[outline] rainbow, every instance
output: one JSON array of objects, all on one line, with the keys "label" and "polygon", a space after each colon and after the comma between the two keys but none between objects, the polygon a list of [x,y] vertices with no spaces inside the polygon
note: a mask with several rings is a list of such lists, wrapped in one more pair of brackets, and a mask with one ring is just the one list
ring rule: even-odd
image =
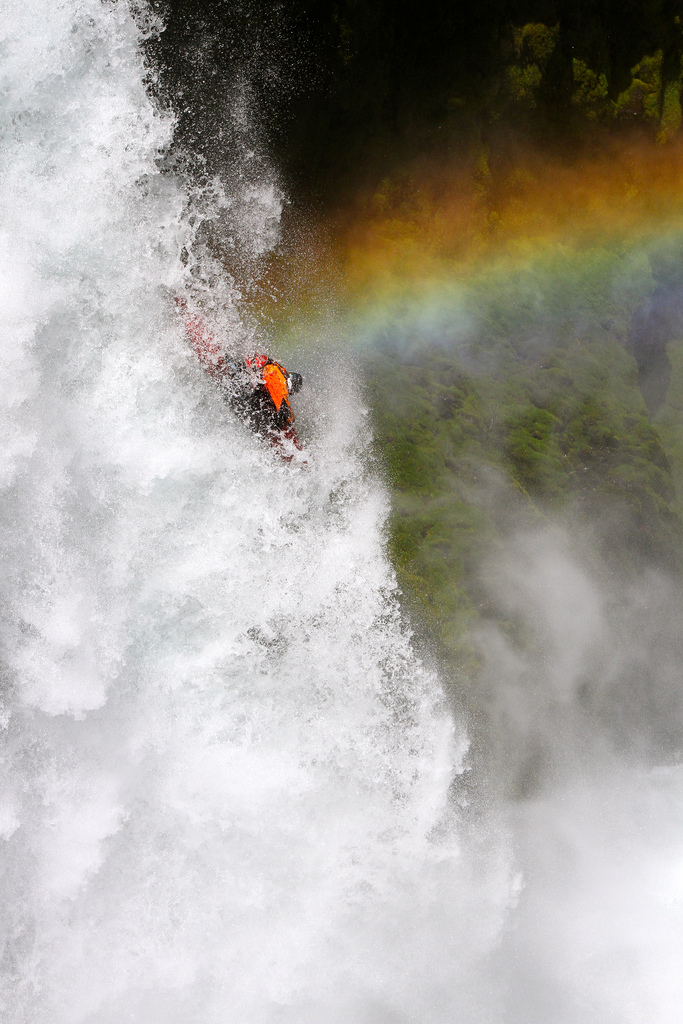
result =
[{"label": "rainbow", "polygon": [[683,142],[660,145],[643,135],[602,140],[578,159],[566,160],[526,147],[497,167],[485,149],[476,158],[437,165],[426,163],[405,169],[362,194],[322,225],[326,243],[317,259],[310,259],[310,251],[292,254],[277,269],[279,295],[286,297],[285,309],[269,309],[273,318],[324,319],[332,301],[346,314],[348,335],[364,343],[391,325],[449,320],[464,329],[480,307],[502,302],[542,306],[545,300],[570,307],[572,294],[580,307],[594,305],[604,317],[606,305],[633,307],[652,286],[652,260],[664,253],[677,260],[679,242],[683,235]]}]

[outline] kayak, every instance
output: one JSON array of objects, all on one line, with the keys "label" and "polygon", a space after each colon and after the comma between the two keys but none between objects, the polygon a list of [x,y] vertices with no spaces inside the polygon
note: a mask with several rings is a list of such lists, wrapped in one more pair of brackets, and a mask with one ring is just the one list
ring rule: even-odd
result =
[{"label": "kayak", "polygon": [[303,451],[294,423],[294,414],[289,401],[289,393],[300,389],[302,381],[300,374],[289,374],[282,365],[264,355],[255,355],[243,360],[229,360],[215,333],[200,312],[190,310],[185,299],[176,296],[176,305],[182,319],[188,340],[204,369],[220,386],[226,400],[233,410],[252,430],[270,444],[284,461],[292,462],[297,452]]}]

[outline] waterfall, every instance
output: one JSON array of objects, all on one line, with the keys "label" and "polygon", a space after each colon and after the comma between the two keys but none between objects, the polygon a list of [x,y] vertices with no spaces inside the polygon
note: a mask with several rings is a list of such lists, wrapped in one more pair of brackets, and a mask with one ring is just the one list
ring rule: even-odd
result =
[{"label": "waterfall", "polygon": [[[437,1020],[453,973],[438,923],[452,909],[446,892],[458,890],[459,845],[448,790],[462,766],[467,741],[450,718],[437,679],[417,660],[397,610],[395,584],[382,542],[387,496],[366,465],[367,434],[360,399],[350,382],[319,429],[309,466],[282,464],[236,421],[189,351],[171,297],[187,283],[181,253],[189,239],[182,186],[158,170],[158,156],[173,135],[172,117],[158,112],[147,94],[137,27],[126,5],[76,0],[51,5],[19,0],[4,4],[2,51],[2,410],[2,676],[3,782],[0,822],[3,881],[2,1016],[6,1022],[183,1022]],[[268,185],[259,201],[266,219],[279,215],[279,198]],[[497,923],[496,912],[475,929],[480,942]],[[239,341],[241,327],[235,306],[225,322]],[[253,215],[244,230],[264,233]]]}]

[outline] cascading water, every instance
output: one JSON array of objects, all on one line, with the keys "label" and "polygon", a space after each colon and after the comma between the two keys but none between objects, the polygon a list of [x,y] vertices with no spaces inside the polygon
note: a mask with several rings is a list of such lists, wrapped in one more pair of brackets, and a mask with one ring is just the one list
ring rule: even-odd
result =
[{"label": "cascading water", "polygon": [[[155,1022],[440,1020],[454,970],[437,921],[452,909],[458,853],[446,796],[465,749],[433,678],[417,663],[397,616],[381,535],[385,497],[362,468],[362,415],[352,392],[340,399],[308,468],[282,465],[234,420],[188,352],[170,297],[184,285],[182,195],[155,163],[173,128],[147,98],[135,24],[124,5],[82,0],[47,5],[21,0],[4,4],[2,52],[3,402],[2,680],[5,784],[0,809],[3,872],[2,1019],[9,1022]],[[498,918],[495,910],[475,930],[483,947]]]},{"label": "cascading water", "polygon": [[[95,0],[3,0],[1,25],[2,397],[0,632],[2,718],[0,1015],[9,1024],[622,1024],[676,1024],[680,1020],[681,776],[674,759],[680,655],[677,588],[653,575],[616,601],[557,537],[541,536],[500,556],[487,584],[512,620],[533,622],[541,642],[526,662],[492,626],[480,636],[483,690],[501,771],[538,776],[530,794],[505,803],[497,786],[471,786],[475,805],[468,808],[459,782],[467,741],[445,706],[437,681],[417,660],[396,611],[393,579],[383,548],[384,492],[364,465],[365,421],[353,385],[326,397],[328,416],[318,415],[310,465],[283,464],[235,421],[190,352],[171,301],[189,282],[183,259],[193,242],[183,188],[156,165],[174,127],[147,96],[137,28],[126,5]],[[257,254],[272,241],[280,202],[269,180],[260,188],[250,167],[241,196],[222,198],[238,254]],[[226,337],[237,349],[250,338],[226,280],[215,280]],[[607,720],[617,719],[628,756],[616,755],[607,741]],[[525,873],[517,880],[511,849]]]}]

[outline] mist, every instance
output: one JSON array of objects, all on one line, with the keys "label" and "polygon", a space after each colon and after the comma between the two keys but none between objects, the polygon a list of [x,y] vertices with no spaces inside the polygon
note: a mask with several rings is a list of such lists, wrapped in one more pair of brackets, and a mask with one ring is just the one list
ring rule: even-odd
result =
[{"label": "mist", "polygon": [[533,1022],[677,1020],[680,1010],[681,867],[681,716],[680,583],[653,570],[625,584],[602,571],[589,535],[577,528],[570,532],[556,528],[513,538],[503,556],[485,570],[486,586],[504,617],[528,638],[523,647],[495,626],[482,627],[478,637],[487,716],[496,738],[486,737],[495,762],[491,783],[506,806],[522,880],[519,899],[502,935],[495,968],[508,983],[507,1019]]},{"label": "mist", "polygon": [[[256,313],[268,254],[279,244],[287,198],[247,79],[222,92],[215,108],[227,120],[215,165],[201,170],[146,57],[160,25],[143,11],[79,0],[48,8],[28,1],[9,5],[3,23],[3,315],[1,662],[2,727],[0,1005],[7,1024],[343,1024],[587,1024],[674,1022],[680,1017],[683,860],[681,841],[681,578],[663,557],[676,531],[655,536],[645,558],[615,562],[594,519],[533,505],[539,461],[516,459],[503,432],[495,486],[480,487],[481,451],[464,467],[451,459],[447,486],[502,527],[487,534],[454,519],[436,561],[445,596],[466,561],[482,607],[468,618],[468,659],[448,661],[435,633],[424,630],[393,532],[404,483],[377,452],[385,433],[358,352],[364,346],[331,299],[324,319],[303,315],[286,357],[307,379],[297,412],[308,459],[286,464],[236,419],[190,350],[173,299],[188,295],[234,355],[279,341]],[[438,403],[423,401],[427,420],[498,441],[487,406],[440,366]],[[636,364],[613,338],[602,352],[617,385],[636,395]],[[641,520],[621,503],[609,523],[628,522],[613,539],[640,537]],[[454,350],[478,322],[470,311],[447,330]],[[567,364],[589,382],[594,363],[573,346]],[[430,446],[394,447],[406,471]],[[476,555],[461,560],[454,537],[478,537]],[[473,364],[478,379],[493,389],[495,360]],[[636,426],[659,459],[641,399]],[[404,407],[398,372],[388,380],[399,412]],[[522,502],[526,514],[499,519],[501,507]],[[626,480],[640,501],[640,477]]]}]

